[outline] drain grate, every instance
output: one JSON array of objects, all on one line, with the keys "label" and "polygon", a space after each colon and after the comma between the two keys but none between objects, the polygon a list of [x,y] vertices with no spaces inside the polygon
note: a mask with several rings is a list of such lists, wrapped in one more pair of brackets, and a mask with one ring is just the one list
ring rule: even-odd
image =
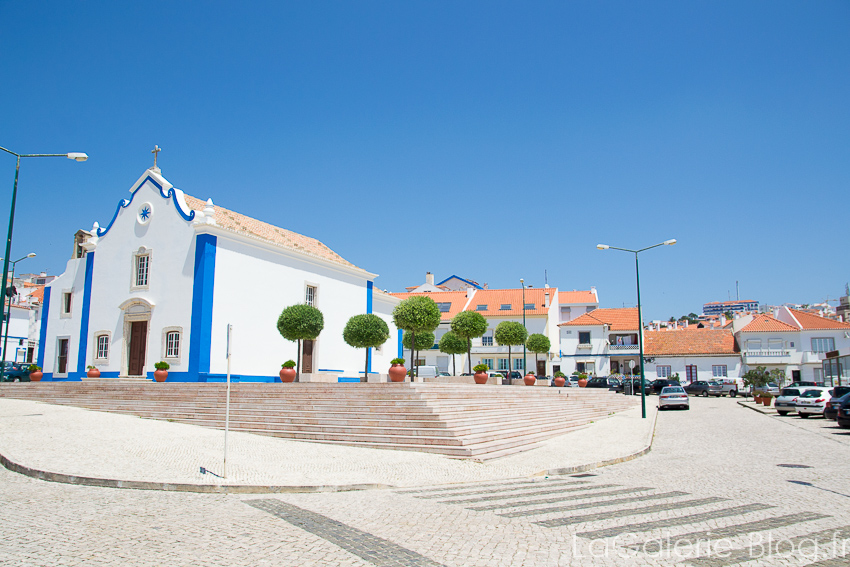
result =
[{"label": "drain grate", "polygon": [[812,468],[814,467],[808,465],[794,464],[779,464],[776,466],[785,468],[802,469]]}]

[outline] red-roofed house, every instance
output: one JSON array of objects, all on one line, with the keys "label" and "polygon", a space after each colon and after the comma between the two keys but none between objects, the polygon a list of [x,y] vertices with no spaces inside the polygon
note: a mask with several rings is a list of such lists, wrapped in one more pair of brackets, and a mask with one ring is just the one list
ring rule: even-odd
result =
[{"label": "red-roofed house", "polygon": [[599,308],[559,324],[560,332],[560,347],[561,371],[568,375],[576,371],[594,375],[605,375],[617,373],[629,373],[631,367],[637,367],[639,359],[638,330],[639,326],[637,308]]},{"label": "red-roofed house", "polygon": [[731,329],[698,328],[694,325],[684,328],[644,332],[645,378],[651,380],[678,375],[681,383],[724,378],[739,378],[741,374],[741,356]]}]

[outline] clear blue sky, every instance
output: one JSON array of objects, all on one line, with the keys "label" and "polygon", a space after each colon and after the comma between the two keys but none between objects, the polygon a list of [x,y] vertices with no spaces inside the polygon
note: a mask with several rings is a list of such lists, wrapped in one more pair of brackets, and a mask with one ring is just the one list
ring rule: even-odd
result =
[{"label": "clear blue sky", "polygon": [[[839,296],[850,277],[847,259],[850,171],[850,2],[837,1],[785,2],[395,2],[0,2],[0,145],[20,153],[87,152],[91,159],[81,164],[62,159],[31,159],[22,163],[12,259],[34,250],[39,257],[18,264],[19,271],[63,272],[75,230],[109,222],[119,201],[152,161],[151,148],[158,143],[163,174],[186,193],[319,239],[353,263],[381,275],[375,285],[394,292],[423,281],[426,270],[440,279],[455,274],[497,287],[519,287],[519,279],[540,287],[546,269],[550,284],[565,289],[599,288],[603,307],[635,304],[634,256],[594,248],[598,242],[635,249],[676,237],[678,244],[641,254],[642,298],[647,319],[701,311],[702,303],[733,298],[739,280],[741,297],[766,303],[815,302]],[[14,157],[0,154],[0,229],[5,235],[14,171]]]}]

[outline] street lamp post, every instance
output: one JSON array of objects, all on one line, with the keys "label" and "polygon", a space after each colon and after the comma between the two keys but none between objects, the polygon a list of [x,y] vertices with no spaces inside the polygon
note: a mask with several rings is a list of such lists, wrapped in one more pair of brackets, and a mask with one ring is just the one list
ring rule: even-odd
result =
[{"label": "street lamp post", "polygon": [[[3,352],[2,358],[5,362],[7,358],[7,349],[9,330],[12,301],[13,294],[9,292],[14,288],[14,276],[17,262],[30,258],[35,257],[36,253],[30,253],[30,254],[10,263],[11,263],[12,267],[11,277],[8,285],[5,289],[4,297],[8,302],[8,309],[5,317],[6,323],[3,346],[2,352]],[[0,381],[3,380],[5,372],[5,365],[0,366]],[[11,362],[15,362],[14,358]]]},{"label": "street lamp post", "polygon": [[[522,286],[523,318],[523,326],[526,330],[526,334],[527,336],[526,317],[525,289],[524,281],[521,277],[520,282]],[[526,345],[527,344],[523,343],[523,376],[527,375],[527,360]]]},{"label": "street lamp post", "polygon": [[637,250],[625,249],[598,243],[597,248],[601,250],[611,249],[634,253],[635,257],[637,296],[638,320],[639,357],[640,374],[641,378],[640,383],[641,398],[642,418],[646,419],[645,388],[645,378],[643,340],[643,331],[641,307],[640,292],[639,274],[638,253],[664,245],[673,245],[677,243],[676,239],[671,239],[661,243]]},{"label": "street lamp post", "polygon": [[[10,214],[7,239],[4,258],[3,277],[2,279],[4,292],[8,281],[9,265],[9,259],[11,252],[11,247],[16,200],[20,163],[21,158],[38,157],[65,157],[80,162],[86,161],[88,157],[87,153],[77,152],[71,152],[63,154],[19,154],[0,146],[0,150],[15,156],[17,159]],[[5,308],[0,311],[0,328],[5,319]],[[0,370],[0,380],[2,380],[3,374]]]}]

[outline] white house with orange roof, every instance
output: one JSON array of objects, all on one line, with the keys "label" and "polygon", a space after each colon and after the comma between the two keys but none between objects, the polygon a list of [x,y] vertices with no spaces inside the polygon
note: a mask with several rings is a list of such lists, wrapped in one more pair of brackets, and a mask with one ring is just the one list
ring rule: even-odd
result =
[{"label": "white house with orange roof", "polygon": [[598,308],[559,324],[560,332],[559,347],[560,351],[561,371],[568,375],[574,372],[586,373],[590,375],[605,375],[617,373],[627,374],[639,365],[638,320],[637,308]]},{"label": "white house with orange roof", "polygon": [[[156,361],[169,363],[169,381],[221,381],[226,376],[227,325],[233,325],[232,378],[241,381],[275,381],[283,361],[297,358],[297,344],[283,339],[276,328],[277,316],[289,305],[305,303],[318,307],[324,315],[324,329],[316,341],[302,341],[302,381],[358,380],[362,374],[366,352],[346,345],[341,334],[350,316],[373,312],[387,321],[392,339],[371,356],[371,371],[384,373],[398,353],[398,334],[390,315],[398,299],[374,289],[375,274],[351,264],[321,242],[189,196],[172,186],[155,166],[144,173],[130,188],[130,197],[121,200],[109,222],[77,233],[73,256],[63,273],[45,287],[37,363],[44,368],[44,380],[81,380],[89,365],[99,369],[102,377],[152,377]],[[251,302],[245,300],[245,279],[252,281]]]},{"label": "white house with orange roof", "polygon": [[822,370],[827,354],[850,349],[850,324],[785,307],[779,307],[771,314],[753,314],[733,320],[732,328],[741,351],[744,370],[762,365],[769,370],[776,368],[784,371],[789,381],[812,381],[823,383],[825,377]]},{"label": "white house with orange roof", "polygon": [[672,377],[678,375],[681,383],[690,383],[700,380],[708,380],[728,378],[740,378],[742,365],[740,352],[731,329],[719,328],[699,328],[695,326],[688,326],[674,329],[648,330],[644,332],[645,379],[650,380]]}]

